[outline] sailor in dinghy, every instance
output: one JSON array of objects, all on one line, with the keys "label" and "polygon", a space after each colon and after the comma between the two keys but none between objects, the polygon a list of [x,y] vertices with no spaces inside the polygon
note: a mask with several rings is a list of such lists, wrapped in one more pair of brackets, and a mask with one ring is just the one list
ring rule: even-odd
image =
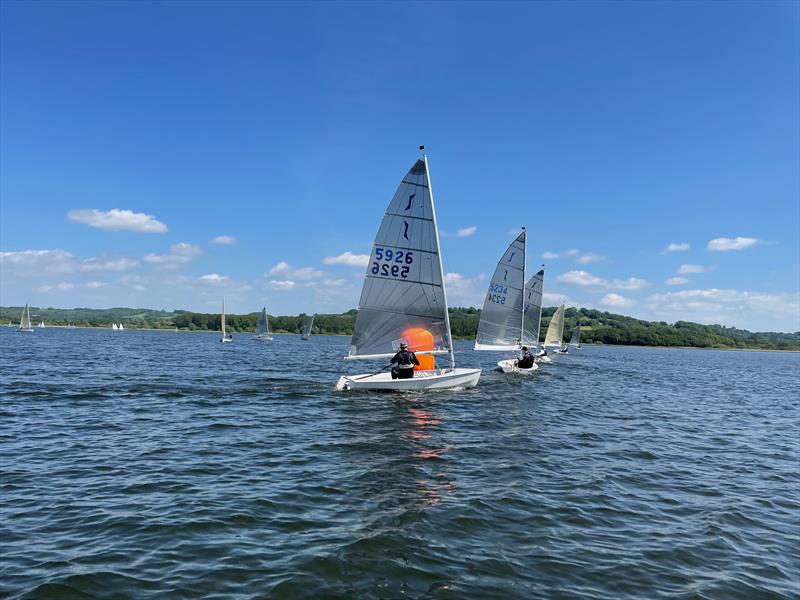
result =
[{"label": "sailor in dinghy", "polygon": [[[387,208],[375,239],[367,268],[349,352],[345,359],[392,359],[403,344],[419,358],[420,365],[413,367],[412,377],[393,379],[391,374],[384,372],[392,363],[375,373],[340,377],[336,386],[338,390],[380,390],[413,391],[475,387],[480,377],[480,369],[456,368],[452,341],[433,196],[431,190],[427,159],[423,154],[405,175]],[[436,369],[433,355],[446,355],[450,358],[448,367]]]}]

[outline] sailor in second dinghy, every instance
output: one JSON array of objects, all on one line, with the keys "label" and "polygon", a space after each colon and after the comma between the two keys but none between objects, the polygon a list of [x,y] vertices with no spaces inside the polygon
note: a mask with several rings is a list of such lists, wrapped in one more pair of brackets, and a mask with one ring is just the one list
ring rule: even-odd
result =
[{"label": "sailor in second dinghy", "polygon": [[400,349],[391,359],[390,364],[395,364],[391,372],[392,379],[409,379],[414,377],[414,366],[421,364],[414,353],[409,351],[405,342],[400,344]]},{"label": "sailor in second dinghy", "polygon": [[546,346],[543,344],[539,353],[537,353],[536,357],[547,357],[547,353]]},{"label": "sailor in second dinghy", "polygon": [[533,367],[534,363],[534,357],[530,354],[527,346],[523,346],[521,349],[521,356],[517,361],[516,366],[521,369],[529,369]]}]

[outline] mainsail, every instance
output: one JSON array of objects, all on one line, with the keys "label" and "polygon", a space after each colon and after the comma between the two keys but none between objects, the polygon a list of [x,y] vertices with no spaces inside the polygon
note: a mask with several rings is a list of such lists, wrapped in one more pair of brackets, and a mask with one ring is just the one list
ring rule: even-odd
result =
[{"label": "mainsail", "polygon": [[449,322],[433,200],[431,192],[427,160],[424,156],[415,163],[401,181],[386,211],[373,245],[354,326],[348,358],[380,358],[393,356],[400,343],[421,332],[430,342],[431,349],[416,354],[445,353],[452,353]]},{"label": "mainsail", "polygon": [[316,314],[313,314],[307,323],[305,327],[304,331],[302,335],[302,338],[307,340],[310,337],[313,325],[313,324]]},{"label": "mainsail", "polygon": [[525,300],[523,308],[525,314],[522,341],[523,345],[530,346],[537,346],[539,342],[539,336],[541,317],[544,269],[542,269],[529,279],[525,287]]},{"label": "mainsail", "polygon": [[22,312],[20,321],[19,330],[27,331],[32,329],[31,325],[29,305],[27,303],[24,307]]},{"label": "mainsail", "polygon": [[523,298],[526,238],[526,232],[524,229],[509,246],[498,263],[489,285],[482,311],[475,344],[475,350],[505,351],[519,349],[521,344],[523,323]]},{"label": "mainsail", "polygon": [[222,336],[225,337],[226,333],[225,309],[224,299],[224,297],[222,301],[221,320],[221,328]]},{"label": "mainsail", "polygon": [[264,307],[261,312],[257,321],[256,330],[256,335],[260,337],[265,337],[269,336],[268,318],[267,317],[266,308]]},{"label": "mainsail", "polygon": [[564,314],[565,306],[563,303],[555,312],[552,317],[549,324],[545,338],[544,346],[553,345],[561,346],[563,342]]},{"label": "mainsail", "polygon": [[580,323],[578,323],[572,335],[570,340],[570,344],[577,347],[580,347],[580,335],[581,327]]}]

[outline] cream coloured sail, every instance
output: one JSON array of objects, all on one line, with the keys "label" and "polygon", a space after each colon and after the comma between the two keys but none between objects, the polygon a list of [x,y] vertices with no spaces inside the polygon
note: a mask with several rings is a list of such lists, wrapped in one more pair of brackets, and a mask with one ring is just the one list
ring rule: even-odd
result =
[{"label": "cream coloured sail", "polygon": [[526,239],[526,232],[523,227],[522,231],[509,246],[501,258],[491,279],[481,314],[474,349],[488,351],[503,351],[520,349],[523,326],[523,299]]},{"label": "cream coloured sail", "polygon": [[360,300],[347,359],[392,357],[411,331],[424,331],[433,338],[433,351],[418,351],[417,354],[448,353],[452,355],[449,322],[434,214],[427,163],[424,158],[416,161],[402,180],[386,210],[372,249]]},{"label": "cream coloured sail", "polygon": [[564,315],[565,306],[563,303],[555,312],[552,317],[549,324],[545,338],[544,345],[547,346],[561,346],[563,342]]},{"label": "cream coloured sail", "polygon": [[524,312],[524,317],[523,336],[522,341],[523,345],[531,347],[538,345],[540,328],[542,303],[544,268],[530,278],[526,284],[525,289],[525,295],[523,308]]},{"label": "cream coloured sail", "polygon": [[316,314],[313,314],[307,323],[303,333],[300,339],[307,340],[310,338],[312,330],[313,324]]}]

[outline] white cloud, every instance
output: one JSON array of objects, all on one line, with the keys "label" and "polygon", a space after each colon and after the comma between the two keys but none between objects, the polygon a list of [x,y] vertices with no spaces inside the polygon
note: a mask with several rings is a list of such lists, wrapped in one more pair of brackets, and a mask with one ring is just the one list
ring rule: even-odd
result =
[{"label": "white cloud", "polygon": [[564,252],[564,256],[577,256],[579,253],[580,252],[576,249],[570,249]]},{"label": "white cloud", "polygon": [[473,235],[478,230],[477,226],[468,226],[470,227],[459,228],[456,233],[456,237],[468,237]]},{"label": "white cloud", "polygon": [[171,267],[175,267],[181,264],[186,264],[202,254],[202,249],[197,246],[185,242],[181,242],[171,245],[169,254],[158,254],[150,253],[144,256],[142,260],[148,263]]},{"label": "white cloud", "polygon": [[636,302],[633,300],[617,294],[615,293],[608,293],[600,300],[600,304],[604,306],[615,307],[619,308],[622,307],[628,307],[634,305]]},{"label": "white cloud", "polygon": [[689,279],[682,277],[672,277],[667,279],[665,282],[668,285],[681,285],[685,284],[689,282]]},{"label": "white cloud", "polygon": [[199,277],[198,280],[202,283],[218,284],[229,281],[229,277],[221,275],[217,273],[212,273],[210,274],[206,274]]},{"label": "white cloud", "polygon": [[56,248],[55,250],[29,250],[13,252],[0,252],[0,265],[4,269],[14,269],[31,275],[39,273],[59,273],[75,271],[75,262],[73,254]]},{"label": "white cloud", "polygon": [[78,266],[79,270],[88,272],[95,271],[124,271],[139,267],[139,261],[126,257],[102,257],[92,257],[82,260]]},{"label": "white cloud", "polygon": [[305,281],[319,279],[327,275],[326,273],[320,270],[309,267],[296,268],[284,261],[282,261],[277,264],[267,273],[266,277],[273,277],[279,275],[288,278]]},{"label": "white cloud", "polygon": [[678,251],[686,251],[690,249],[690,243],[670,243],[661,253],[662,255]]},{"label": "white cloud", "polygon": [[333,265],[337,264],[354,267],[366,267],[369,262],[369,255],[363,254],[354,254],[350,251],[347,251],[337,256],[328,256],[323,259],[323,264]]},{"label": "white cloud", "polygon": [[265,283],[271,289],[278,291],[288,291],[293,289],[296,285],[295,281],[289,280],[272,280]]},{"label": "white cloud", "polygon": [[456,272],[450,272],[445,274],[444,280],[447,288],[448,300],[452,306],[474,306],[479,307],[483,305],[484,295],[486,291],[486,286],[483,275],[471,278]]},{"label": "white cloud", "polygon": [[221,235],[213,238],[209,241],[213,244],[222,245],[234,245],[237,241],[235,237],[226,235]]},{"label": "white cloud", "polygon": [[741,237],[731,238],[721,237],[710,240],[705,248],[710,251],[733,251],[746,249],[763,243],[762,240],[750,237]]},{"label": "white cloud", "polygon": [[576,263],[581,264],[588,264],[604,260],[603,256],[592,253],[587,253],[582,255],[581,255],[576,259]]},{"label": "white cloud", "polygon": [[108,286],[108,283],[104,282],[96,281],[90,281],[85,284],[87,288],[92,289],[97,289],[99,288]]},{"label": "white cloud", "polygon": [[681,275],[702,273],[709,272],[714,270],[714,266],[707,266],[691,264],[683,264],[678,268],[677,273]]},{"label": "white cloud", "polygon": [[543,292],[543,305],[551,306],[554,305],[559,305],[563,303],[570,303],[568,296],[559,293]]},{"label": "white cloud", "polygon": [[746,328],[755,331],[775,330],[782,331],[800,331],[800,294],[778,294],[710,288],[652,294],[648,298],[647,307],[653,318],[669,320],[684,320],[705,323],[715,323]]},{"label": "white cloud", "polygon": [[545,251],[541,256],[543,259],[548,260],[553,260],[558,259],[560,255],[556,253],[548,251]]},{"label": "white cloud", "polygon": [[610,281],[600,277],[595,276],[585,271],[579,270],[572,270],[556,277],[558,282],[570,285],[590,286],[597,287],[617,289],[634,290],[641,289],[648,286],[649,282],[640,278],[632,277],[625,279],[615,279]]},{"label": "white cloud", "polygon": [[73,221],[83,223],[96,228],[111,231],[131,231],[141,233],[167,233],[167,225],[157,220],[154,216],[143,213],[135,213],[130,210],[115,209],[104,211],[96,209],[78,209],[70,210],[67,214],[68,218]]}]

